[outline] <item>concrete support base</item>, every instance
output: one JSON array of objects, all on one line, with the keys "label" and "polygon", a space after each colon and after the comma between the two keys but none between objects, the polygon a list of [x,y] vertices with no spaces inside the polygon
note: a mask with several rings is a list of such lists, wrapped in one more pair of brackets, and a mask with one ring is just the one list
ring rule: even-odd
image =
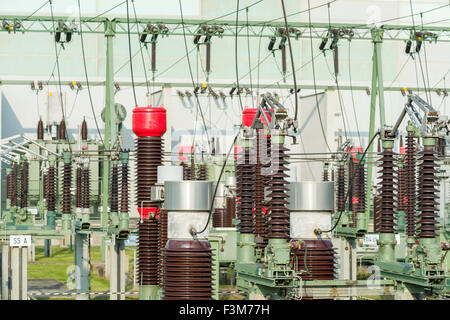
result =
[{"label": "concrete support base", "polygon": [[124,240],[118,240],[113,237],[109,245],[109,252],[110,274],[110,292],[112,292],[110,295],[110,300],[125,300],[125,289],[127,281],[127,275],[126,271],[127,267],[127,260],[125,254],[125,247]]},{"label": "concrete support base", "polygon": [[75,259],[76,271],[75,269],[76,277],[76,300],[89,300],[90,280],[90,239],[88,234],[75,233]]},{"label": "concrete support base", "polygon": [[10,247],[7,245],[1,245],[1,288],[2,300],[28,300],[27,289],[27,274],[28,252],[28,247]]}]

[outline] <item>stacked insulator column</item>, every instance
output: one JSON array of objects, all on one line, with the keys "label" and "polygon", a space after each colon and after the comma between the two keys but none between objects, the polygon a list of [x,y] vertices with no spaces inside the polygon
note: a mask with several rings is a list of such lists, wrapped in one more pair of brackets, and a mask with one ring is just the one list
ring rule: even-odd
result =
[{"label": "stacked insulator column", "polygon": [[48,168],[48,180],[47,201],[47,210],[50,211],[54,212],[56,209],[56,169],[53,165]]},{"label": "stacked insulator column", "polygon": [[225,226],[229,227],[232,227],[232,220],[235,218],[236,214],[236,198],[231,196],[230,196],[226,198],[226,213],[227,219],[226,221],[227,225]]},{"label": "stacked insulator column", "polygon": [[190,171],[189,167],[185,162],[181,162],[181,166],[183,167],[183,180],[189,180]]},{"label": "stacked insulator column", "polygon": [[328,163],[325,163],[324,166],[323,170],[322,181],[326,182],[329,181],[329,176]]},{"label": "stacked insulator column", "polygon": [[289,239],[289,212],[287,208],[288,198],[287,192],[288,190],[286,177],[289,177],[286,173],[289,169],[285,166],[289,163],[286,159],[289,157],[284,153],[289,150],[281,143],[272,144],[272,166],[275,167],[275,172],[272,176],[269,185],[270,196],[269,206],[270,212],[268,224],[268,239]]},{"label": "stacked insulator column", "polygon": [[82,207],[86,210],[84,211],[88,211],[90,207],[90,171],[89,166],[84,166],[82,169],[82,188],[81,201]]},{"label": "stacked insulator column", "polygon": [[349,174],[348,178],[349,194],[350,199],[349,204],[349,210],[351,210],[351,221],[349,226],[352,228],[356,228],[357,222],[357,213],[359,209],[359,199],[360,183],[361,181],[359,175],[360,174],[359,167],[359,163],[351,161],[349,163]]},{"label": "stacked insulator column", "polygon": [[128,205],[129,198],[129,194],[128,173],[128,164],[126,163],[122,163],[121,168],[121,177],[120,186],[121,184],[120,191],[120,212],[123,213],[128,213],[129,209],[129,203]]},{"label": "stacked insulator column", "polygon": [[160,258],[159,275],[160,273],[159,283],[160,287],[163,287],[164,283],[163,284],[164,274],[164,260],[163,251],[166,246],[168,239],[168,214],[167,210],[161,210],[159,216],[160,237],[159,238]]},{"label": "stacked insulator column", "polygon": [[11,199],[11,175],[12,174],[8,173],[6,175],[6,197],[7,199]]},{"label": "stacked insulator column", "polygon": [[264,195],[264,176],[262,173],[263,167],[262,163],[262,159],[264,156],[264,151],[262,147],[265,144],[263,132],[262,130],[257,130],[257,148],[255,172],[255,224],[254,222],[255,230],[255,236],[259,238],[259,240],[256,244],[256,248],[264,249],[267,243],[267,229],[265,213],[263,210],[265,202]]},{"label": "stacked insulator column", "polygon": [[81,208],[82,206],[82,171],[81,167],[78,166],[76,170],[76,208]]},{"label": "stacked insulator column", "polygon": [[110,211],[114,213],[118,213],[119,199],[119,170],[118,165],[116,162],[112,167],[111,173],[110,196]]},{"label": "stacked insulator column", "polygon": [[59,139],[62,140],[67,140],[66,128],[66,124],[64,120],[61,120],[59,127]]},{"label": "stacked insulator column", "polygon": [[62,197],[62,213],[65,214],[70,214],[71,212],[71,190],[70,192],[71,184],[71,178],[72,172],[71,163],[64,163],[63,168],[63,176]]},{"label": "stacked insulator column", "polygon": [[420,159],[421,162],[419,166],[419,197],[418,208],[420,213],[419,216],[419,238],[434,238],[438,236],[436,230],[438,230],[437,213],[437,208],[438,204],[436,200],[436,191],[435,186],[438,185],[438,179],[437,174],[438,172],[435,168],[439,165],[436,163],[437,157],[432,145],[426,145],[424,137],[424,149],[421,153],[422,155]]},{"label": "stacked insulator column", "polygon": [[222,208],[216,208],[214,209],[213,218],[213,227],[215,228],[219,228],[226,227],[226,222],[227,224],[226,217],[226,209]]},{"label": "stacked insulator column", "polygon": [[16,207],[17,205],[17,198],[18,194],[17,185],[17,175],[18,167],[16,161],[13,165],[12,171],[11,174],[11,207]]},{"label": "stacked insulator column", "polygon": [[292,249],[292,263],[296,272],[305,271],[301,276],[303,280],[331,280],[335,279],[335,251],[331,240],[327,239],[328,240],[305,240]]},{"label": "stacked insulator column", "polygon": [[156,213],[159,211],[157,203],[151,201],[151,187],[155,185],[157,181],[157,167],[162,164],[163,144],[162,136],[166,130],[166,110],[162,108],[149,107],[136,107],[133,111],[133,130],[137,137],[136,142],[136,186],[137,190],[136,195],[137,205],[140,216],[138,228],[138,283],[141,285],[140,290],[141,299],[156,299],[156,289],[160,282],[159,267],[160,263],[159,222],[156,218]]},{"label": "stacked insulator column", "polygon": [[395,230],[395,221],[396,199],[397,183],[396,178],[395,163],[392,148],[384,147],[383,149],[379,172],[380,174],[379,178],[381,179],[379,190],[379,194],[380,198],[379,203],[379,226],[378,231],[381,233],[385,233],[394,234]]},{"label": "stacked insulator column", "polygon": [[417,192],[416,171],[416,149],[414,135],[414,131],[408,131],[406,139],[405,177],[406,182],[406,186],[405,195],[407,200],[405,208],[406,218],[406,232],[408,237],[414,237],[416,229],[416,196]]},{"label": "stacked insulator column", "polygon": [[[208,230],[207,225],[213,190],[213,183],[206,181],[165,181],[164,189],[165,199],[165,208],[171,223],[168,227],[168,242],[164,249],[164,264],[163,295],[165,300],[211,300],[214,294],[213,285],[214,276],[213,259],[213,253],[208,240]],[[190,194],[194,199],[185,200],[184,194]],[[198,231],[196,240],[192,235],[192,230]]]},{"label": "stacked insulator column", "polygon": [[20,181],[21,179],[20,186],[20,208],[25,208],[27,207],[28,193],[28,163],[25,159],[21,164],[20,177]]},{"label": "stacked insulator column", "polygon": [[345,168],[344,164],[340,163],[338,167],[337,178],[337,211],[340,212],[344,212],[345,210],[345,189],[346,185],[345,176]]},{"label": "stacked insulator column", "polygon": [[237,185],[237,196],[240,200],[237,207],[237,214],[240,221],[238,225],[238,231],[242,234],[253,234],[253,214],[254,202],[255,180],[255,165],[250,161],[251,155],[251,147],[244,147],[237,161],[236,171]]},{"label": "stacked insulator column", "polygon": [[206,164],[203,164],[203,163],[199,165],[198,172],[198,179],[196,180],[203,181],[207,180],[207,169]]},{"label": "stacked insulator column", "polygon": [[407,184],[406,175],[406,168],[403,166],[399,166],[397,171],[398,179],[398,195],[397,193],[398,199],[398,210],[405,211],[407,205],[406,204],[406,182]]},{"label": "stacked insulator column", "polygon": [[42,119],[40,119],[38,123],[37,130],[37,139],[39,140],[43,140],[44,138],[44,127]]},{"label": "stacked insulator column", "polygon": [[189,180],[196,180],[196,175],[195,158],[194,153],[192,153],[191,156],[191,161],[189,175]]}]

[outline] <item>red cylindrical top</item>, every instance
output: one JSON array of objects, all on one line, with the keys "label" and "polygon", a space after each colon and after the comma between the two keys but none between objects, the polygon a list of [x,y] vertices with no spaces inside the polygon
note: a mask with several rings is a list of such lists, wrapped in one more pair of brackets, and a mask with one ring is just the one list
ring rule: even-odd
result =
[{"label": "red cylindrical top", "polygon": [[161,107],[154,107],[148,106],[146,107],[137,107],[133,109],[133,113],[132,122],[133,131],[138,137],[145,136],[162,136],[166,131],[166,110]]},{"label": "red cylindrical top", "polygon": [[258,108],[247,108],[243,110],[242,119],[242,125],[247,127],[251,127],[251,123],[252,124],[258,110]]},{"label": "red cylindrical top", "polygon": [[[250,128],[256,115],[258,110],[258,108],[247,108],[243,110],[242,123],[242,125]],[[261,113],[260,118],[261,122],[265,125],[267,125],[267,124],[262,114]],[[271,119],[270,116],[267,110],[266,112],[266,116],[270,123]]]}]

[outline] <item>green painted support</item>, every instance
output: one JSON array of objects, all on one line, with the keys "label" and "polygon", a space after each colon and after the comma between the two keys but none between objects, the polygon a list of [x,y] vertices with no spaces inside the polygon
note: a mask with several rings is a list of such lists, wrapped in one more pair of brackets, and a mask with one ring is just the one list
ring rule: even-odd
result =
[{"label": "green painted support", "polygon": [[[114,21],[105,20],[106,53],[106,60],[105,103],[105,120],[104,143],[104,147],[106,154],[114,146],[117,140],[117,134],[115,120],[114,103],[114,70],[113,61],[114,57],[113,52],[113,42],[116,32],[115,28],[116,24]],[[102,205],[101,222],[102,228],[106,229],[108,224],[109,177],[110,173],[110,162],[107,157],[103,162],[102,198]],[[105,261],[106,239],[103,235],[102,238],[101,249],[102,261]]]},{"label": "green painted support", "polygon": [[252,264],[256,262],[255,249],[256,244],[254,240],[256,235],[252,234],[245,234],[239,233],[239,237],[237,255],[237,263],[240,264]]},{"label": "green painted support", "polygon": [[139,288],[139,300],[159,300],[161,299],[160,294],[161,296],[160,288],[156,285],[140,285]]}]

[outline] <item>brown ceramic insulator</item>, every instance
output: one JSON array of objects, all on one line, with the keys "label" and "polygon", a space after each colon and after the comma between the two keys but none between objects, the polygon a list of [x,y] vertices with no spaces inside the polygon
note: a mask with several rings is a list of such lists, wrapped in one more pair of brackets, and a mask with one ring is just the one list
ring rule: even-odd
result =
[{"label": "brown ceramic insulator", "polygon": [[359,170],[359,163],[351,161],[350,160],[348,172],[349,172],[348,178],[349,194],[351,193],[351,196],[349,200],[350,204],[349,205],[349,210],[351,210],[350,218],[351,219],[349,227],[355,228],[357,223],[356,219],[357,213],[359,210],[360,203],[359,202],[360,179],[359,176],[360,171]]},{"label": "brown ceramic insulator", "polygon": [[128,171],[128,164],[123,163],[121,167],[121,171],[120,192],[120,209],[119,209],[121,213],[128,213],[129,207],[128,202],[129,204],[129,196]]},{"label": "brown ceramic insulator", "polygon": [[347,179],[348,205],[347,207],[348,211],[353,211],[353,200],[352,202],[354,195],[354,185],[356,178],[354,181],[353,178],[354,174],[355,176],[356,171],[354,170],[355,164],[355,163],[352,159],[348,162]]},{"label": "brown ceramic insulator", "polygon": [[366,210],[366,170],[365,165],[364,163],[360,163],[359,168],[360,186],[359,195],[360,211],[358,212],[365,212]]},{"label": "brown ceramic insulator", "polygon": [[433,146],[425,146],[423,151],[421,153],[421,162],[419,166],[419,179],[418,177],[419,187],[418,205],[419,213],[419,227],[418,229],[420,238],[433,238],[438,236],[436,230],[438,230],[437,211],[438,205],[436,193],[439,191],[434,187],[438,185],[438,180],[436,167],[438,167],[436,153],[433,149]]},{"label": "brown ceramic insulator", "polygon": [[159,257],[160,259],[159,251],[159,221],[154,218],[145,219],[139,220],[138,229],[138,283],[141,285],[159,285]]},{"label": "brown ceramic insulator", "polygon": [[7,199],[11,199],[11,174],[6,174],[6,197]]},{"label": "brown ceramic insulator", "polygon": [[[324,240],[305,240],[297,245],[299,246],[293,245],[291,252],[291,264],[293,269],[297,272],[304,271],[301,277],[304,280],[331,280],[335,279],[335,252],[331,240],[328,239]],[[306,265],[304,264],[306,259]]]},{"label": "brown ceramic insulator", "polygon": [[437,138],[436,137],[435,144],[435,149],[437,152],[439,157],[444,156],[445,154],[445,152],[446,142],[444,138],[439,138],[441,137]]},{"label": "brown ceramic insulator", "polygon": [[226,209],[221,208],[217,208],[214,210],[213,217],[213,227],[216,228],[221,228],[226,227],[226,219],[227,221],[226,212],[227,214]]},{"label": "brown ceramic insulator", "polygon": [[25,161],[23,161],[21,165],[20,176],[21,181],[20,184],[20,208],[25,208],[27,207],[28,193],[28,163],[25,159]]},{"label": "brown ceramic insulator", "polygon": [[48,181],[47,202],[47,210],[50,211],[55,211],[56,209],[56,169],[54,166],[50,166],[48,170]]},{"label": "brown ceramic insulator", "polygon": [[378,212],[379,216],[379,233],[395,233],[395,222],[396,202],[397,180],[396,182],[395,160],[393,154],[392,149],[388,148],[384,148],[380,164],[379,179],[381,180],[378,192],[380,199]]},{"label": "brown ceramic insulator", "polygon": [[245,147],[240,154],[241,158],[237,162],[236,168],[237,190],[236,196],[240,199],[237,209],[237,215],[240,221],[238,225],[238,229],[240,233],[253,234],[253,211],[254,205],[255,183],[255,168],[254,163],[251,163],[250,158],[251,148]]},{"label": "brown ceramic insulator", "polygon": [[82,199],[82,208],[90,209],[90,171],[89,167],[86,167],[82,169]]},{"label": "brown ceramic insulator", "polygon": [[268,224],[268,239],[289,239],[290,228],[289,211],[287,207],[288,201],[288,197],[287,193],[288,189],[286,178],[289,176],[285,172],[289,170],[287,167],[288,162],[287,160],[288,156],[284,153],[289,150],[282,144],[274,144],[272,147],[272,165],[276,170],[274,174],[272,174],[268,189],[270,192],[269,196],[270,200],[268,204],[270,212]]},{"label": "brown ceramic insulator", "polygon": [[66,124],[64,120],[61,120],[59,127],[59,139],[62,140],[67,140],[66,128]]},{"label": "brown ceramic insulator", "polygon": [[[267,145],[264,143],[264,136],[262,130],[258,130],[257,137],[257,153],[255,171],[255,213],[254,230],[255,236],[262,240],[267,237],[267,229],[265,217],[265,213],[263,212],[263,208],[265,204],[264,191],[264,176],[262,173],[263,164],[262,166],[262,159],[264,150],[263,150],[262,146]],[[256,242],[256,248],[261,248],[265,247],[263,242]]]},{"label": "brown ceramic insulator", "polygon": [[212,250],[208,241],[169,240],[167,246],[164,250],[164,281],[163,292],[164,300],[212,300],[214,292],[213,287],[213,281],[214,279]]},{"label": "brown ceramic insulator", "polygon": [[162,164],[162,154],[163,142],[161,137],[157,136],[150,136],[146,137],[137,137],[136,144],[136,184],[137,188],[136,203],[139,208],[144,200],[145,202],[145,207],[157,207],[158,203],[148,202],[151,198],[151,187],[155,185],[157,181],[157,167]]},{"label": "brown ceramic insulator", "polygon": [[334,183],[335,179],[335,171],[333,168],[331,171],[331,181],[333,181]]},{"label": "brown ceramic insulator", "polygon": [[88,133],[87,124],[84,118],[81,126],[81,139],[83,140],[87,140]]},{"label": "brown ceramic insulator", "polygon": [[44,127],[42,119],[41,118],[38,122],[37,131],[37,139],[39,140],[43,140],[44,138]]},{"label": "brown ceramic insulator", "polygon": [[168,239],[168,211],[166,210],[161,210],[159,216],[159,253],[160,251],[159,258],[160,263],[159,266],[159,284],[161,288],[163,286],[164,270],[164,262],[163,249],[166,247]]},{"label": "brown ceramic insulator", "polygon": [[17,174],[18,168],[17,163],[14,163],[12,168],[11,177],[11,206],[17,206],[17,198],[18,192],[17,187]]},{"label": "brown ceramic insulator", "polygon": [[181,162],[181,166],[183,167],[183,180],[189,180],[190,170],[189,166],[184,162]]},{"label": "brown ceramic insulator", "polygon": [[110,212],[114,212],[116,213],[118,212],[119,200],[119,173],[118,166],[119,165],[115,164],[112,167],[111,174],[110,195]]},{"label": "brown ceramic insulator", "polygon": [[81,208],[82,206],[82,169],[79,167],[77,167],[76,172],[76,208]]},{"label": "brown ceramic insulator", "polygon": [[72,169],[70,163],[64,163],[63,168],[63,172],[62,199],[62,213],[69,214],[71,213],[71,189],[70,191],[71,185]]},{"label": "brown ceramic insulator", "polygon": [[397,170],[398,182],[398,194],[397,192],[398,200],[398,210],[401,211],[405,211],[406,207],[406,200],[405,202],[406,196],[406,168],[403,166],[399,166]]},{"label": "brown ceramic insulator", "polygon": [[416,149],[414,135],[414,131],[408,131],[406,139],[406,154],[405,163],[406,197],[406,206],[405,210],[406,218],[406,232],[409,237],[414,237],[416,229],[416,206],[417,186],[416,163]]},{"label": "brown ceramic insulator", "polygon": [[189,180],[196,180],[195,173],[196,173],[195,158],[193,152],[191,155],[191,161],[189,175]]},{"label": "brown ceramic insulator", "polygon": [[208,174],[206,165],[204,164],[200,164],[198,170],[198,179],[196,180],[202,181],[206,181],[207,179],[207,174]]},{"label": "brown ceramic insulator", "polygon": [[345,210],[345,189],[346,185],[345,176],[345,166],[341,164],[338,166],[337,173],[337,187],[336,192],[337,192],[336,196],[337,202],[337,211],[340,212],[344,212]]},{"label": "brown ceramic insulator", "polygon": [[322,181],[326,182],[329,181],[329,172],[327,168],[324,168],[322,176]]},{"label": "brown ceramic insulator", "polygon": [[235,217],[236,211],[236,201],[235,197],[227,197],[226,200],[226,227],[232,227],[232,221]]},{"label": "brown ceramic insulator", "polygon": [[[271,136],[269,136],[263,135],[263,140],[265,137],[266,141],[266,148],[261,148],[262,150],[263,156],[262,160],[263,168],[265,168],[265,172],[268,172],[271,165]],[[270,181],[270,174],[264,174],[263,177],[264,184],[267,185]]]}]

